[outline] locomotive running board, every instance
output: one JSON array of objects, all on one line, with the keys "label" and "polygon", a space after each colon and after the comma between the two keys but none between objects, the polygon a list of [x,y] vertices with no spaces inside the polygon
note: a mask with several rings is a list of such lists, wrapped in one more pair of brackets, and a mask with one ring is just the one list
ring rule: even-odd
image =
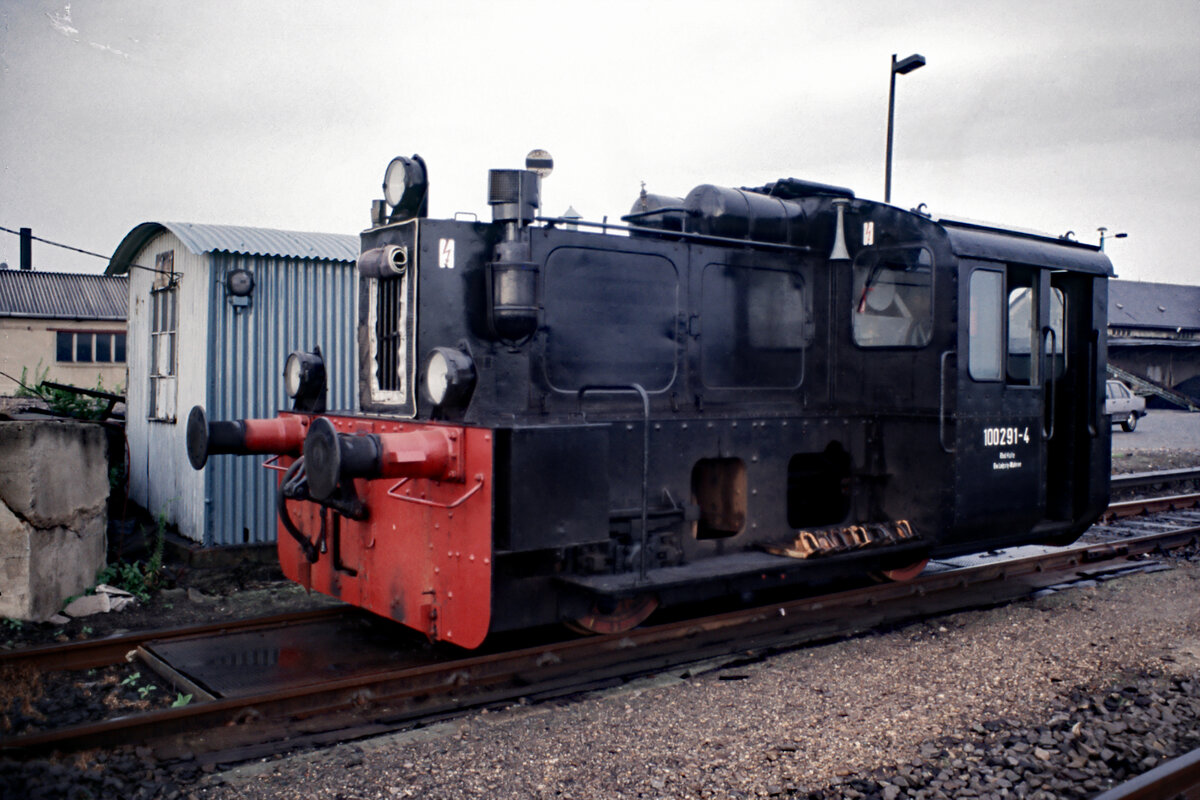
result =
[{"label": "locomotive running board", "polygon": [[748,551],[699,560],[688,564],[650,569],[642,581],[635,572],[612,575],[557,575],[555,581],[583,589],[595,594],[625,596],[682,587],[704,581],[747,582],[746,588],[765,588],[792,583],[799,575],[819,566],[824,570],[841,565],[855,566],[858,573],[881,567],[862,562],[870,556],[902,561],[904,555],[910,553],[916,558],[928,552],[928,544],[919,540],[908,540],[896,545],[855,551],[831,553],[819,559],[803,559],[757,551]]}]

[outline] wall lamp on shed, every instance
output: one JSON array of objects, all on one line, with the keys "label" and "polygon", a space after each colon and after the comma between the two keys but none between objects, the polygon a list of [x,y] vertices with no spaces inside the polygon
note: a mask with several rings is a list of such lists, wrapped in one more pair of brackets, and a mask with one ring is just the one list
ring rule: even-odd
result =
[{"label": "wall lamp on shed", "polygon": [[284,369],[285,390],[289,397],[293,398],[293,410],[314,413],[323,413],[326,409],[326,371],[319,345],[310,353],[294,350],[288,357]]},{"label": "wall lamp on shed", "polygon": [[242,268],[229,269],[225,274],[224,283],[226,294],[232,304],[236,307],[248,307],[251,303],[250,296],[255,288],[255,277],[252,271]]}]

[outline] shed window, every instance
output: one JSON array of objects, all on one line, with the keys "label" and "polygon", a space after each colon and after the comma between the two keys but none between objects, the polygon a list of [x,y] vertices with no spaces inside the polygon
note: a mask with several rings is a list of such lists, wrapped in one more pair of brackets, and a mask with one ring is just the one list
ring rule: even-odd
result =
[{"label": "shed window", "polygon": [[90,334],[80,334],[76,336],[75,345],[75,361],[80,362],[93,362],[93,336]]},{"label": "shed window", "polygon": [[56,331],[56,361],[63,363],[123,363],[125,359],[125,333],[74,331]]},{"label": "shed window", "polygon": [[74,348],[73,344],[74,334],[68,331],[59,331],[56,335],[56,360],[60,362],[73,362]]},{"label": "shed window", "polygon": [[[177,347],[177,284],[172,280],[161,287],[153,289],[150,296],[150,354],[149,419],[175,421],[175,406]],[[173,273],[173,250],[156,256],[156,267],[162,272]]]}]

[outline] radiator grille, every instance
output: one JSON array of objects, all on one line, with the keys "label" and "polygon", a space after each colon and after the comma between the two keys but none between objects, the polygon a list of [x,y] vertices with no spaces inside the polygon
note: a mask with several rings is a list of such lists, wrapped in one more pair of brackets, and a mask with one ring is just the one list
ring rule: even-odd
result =
[{"label": "radiator grille", "polygon": [[406,314],[405,289],[406,275],[378,279],[376,326],[377,350],[375,354],[377,386],[383,391],[406,393]]}]

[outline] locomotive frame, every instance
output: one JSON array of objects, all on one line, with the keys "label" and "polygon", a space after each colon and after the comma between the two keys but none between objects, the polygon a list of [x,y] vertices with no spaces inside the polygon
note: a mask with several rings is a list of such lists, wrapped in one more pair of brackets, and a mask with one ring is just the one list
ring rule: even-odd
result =
[{"label": "locomotive frame", "polygon": [[657,606],[748,594],[874,571],[900,578],[919,572],[926,559],[1033,542],[1065,543],[1077,537],[1107,506],[1111,431],[1103,418],[1108,259],[1095,246],[929,215],[855,197],[848,189],[787,178],[754,190],[700,186],[684,198],[641,194],[622,226],[537,216],[539,178],[529,170],[493,170],[488,176],[493,222],[429,219],[426,164],[415,157],[394,159],[362,243],[358,332],[361,413],[324,413],[320,354],[293,354],[286,376],[297,407],[276,419],[209,423],[199,408],[189,417],[188,453],[197,469],[216,453],[272,453],[278,455],[281,565],[294,580],[463,647],[476,647],[492,632],[563,621],[590,631],[618,631],[639,623]]}]

